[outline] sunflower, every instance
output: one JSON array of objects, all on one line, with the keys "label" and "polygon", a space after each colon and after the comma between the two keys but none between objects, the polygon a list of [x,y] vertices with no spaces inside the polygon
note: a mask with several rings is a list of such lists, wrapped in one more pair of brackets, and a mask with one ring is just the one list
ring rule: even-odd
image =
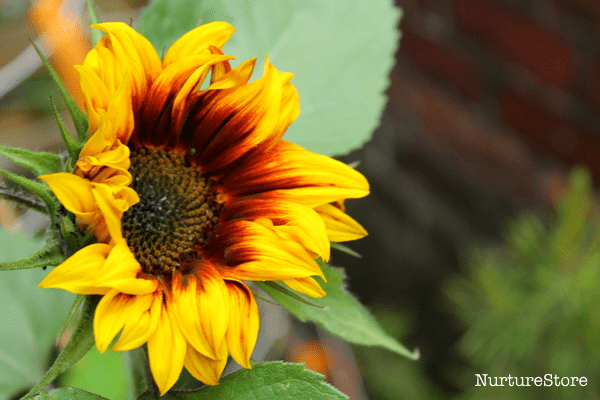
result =
[{"label": "sunflower", "polygon": [[213,22],[194,29],[175,42],[161,59],[149,41],[124,23],[104,23],[91,26],[107,33],[77,69],[80,75],[91,135],[82,150],[74,171],[41,176],[64,207],[74,215],[81,228],[93,232],[96,242],[80,249],[55,269],[40,283],[40,287],[64,289],[75,293],[103,295],[94,314],[94,332],[97,349],[103,353],[120,333],[112,350],[129,350],[147,344],[150,368],[161,395],[174,386],[184,366],[195,378],[209,385],[217,384],[229,356],[248,369],[258,332],[259,318],[255,297],[244,281],[280,281],[297,291],[313,297],[326,295],[314,276],[324,277],[316,259],[329,260],[331,241],[348,241],[367,235],[363,228],[343,212],[343,199],[367,196],[369,188],[366,179],[352,168],[326,156],[315,154],[281,139],[288,126],[299,116],[298,92],[290,82],[293,74],[280,72],[266,59],[262,77],[249,83],[256,59],[247,60],[234,69],[221,49],[235,29],[225,22]]}]

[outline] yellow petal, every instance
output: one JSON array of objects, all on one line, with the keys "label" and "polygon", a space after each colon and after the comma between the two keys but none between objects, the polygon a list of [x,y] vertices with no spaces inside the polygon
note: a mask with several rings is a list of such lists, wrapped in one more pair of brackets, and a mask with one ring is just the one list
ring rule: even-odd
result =
[{"label": "yellow petal", "polygon": [[96,203],[104,218],[113,243],[115,243],[122,239],[121,222],[122,215],[126,211],[133,205],[139,202],[139,197],[135,191],[129,187],[112,187],[108,185],[100,184],[96,184],[93,188],[92,193]]},{"label": "yellow petal", "polygon": [[189,345],[187,351],[185,359],[185,366],[192,376],[204,383],[208,385],[217,385],[227,362],[227,348],[224,340],[218,350],[218,358],[215,360],[207,357],[196,351],[194,347]]},{"label": "yellow petal", "polygon": [[341,242],[359,239],[368,235],[367,231],[357,222],[340,209],[330,204],[326,204],[321,206],[316,207],[315,210],[323,220],[325,224],[327,235],[330,241],[335,242]]},{"label": "yellow petal", "polygon": [[107,258],[103,268],[98,275],[97,285],[100,286],[114,288],[123,293],[133,295],[139,295],[152,293],[157,289],[157,280],[139,279],[137,277],[142,271],[140,265],[127,245],[125,239],[120,239],[111,250]]},{"label": "yellow petal", "polygon": [[227,281],[230,305],[230,314],[229,323],[226,336],[228,351],[235,361],[246,368],[251,368],[250,363],[250,358],[256,342],[259,328],[259,315],[257,305],[253,295],[246,285],[241,282],[235,281]]},{"label": "yellow petal", "polygon": [[101,116],[108,108],[114,92],[108,88],[106,84],[94,70],[84,65],[75,67],[79,74],[80,78],[80,84],[85,98],[89,129],[92,133],[97,131],[101,123]]},{"label": "yellow petal", "polygon": [[[252,75],[255,63],[256,63],[256,57],[245,61],[237,67],[226,73],[222,73],[215,67],[211,79],[211,85],[206,89],[207,91],[233,89],[240,87],[246,84]],[[218,96],[222,96],[225,94],[221,94]]]},{"label": "yellow petal", "polygon": [[97,154],[98,155],[81,156],[77,163],[77,174],[97,183],[108,183],[110,178],[117,174],[123,175],[127,178],[123,181],[123,185],[129,185],[131,182],[131,175],[128,171],[130,165],[130,161],[129,157],[130,153],[128,146],[120,144],[115,147],[111,150],[107,150]]},{"label": "yellow petal", "polygon": [[203,265],[201,269],[197,274],[198,281],[197,292],[197,311],[199,316],[203,334],[212,350],[218,356],[218,350],[225,339],[225,335],[229,319],[229,312],[228,291],[225,283],[215,268],[210,265]]},{"label": "yellow petal", "polygon": [[[113,350],[124,351],[134,349],[144,344],[157,328],[161,314],[162,292],[158,291],[151,295],[138,296],[140,299],[136,301],[135,307],[129,317],[125,322],[124,326],[118,341],[113,345]],[[152,297],[150,308],[146,308],[146,300],[141,300],[147,297]]]},{"label": "yellow petal", "polygon": [[70,173],[57,173],[53,174],[40,176],[39,178],[48,184],[57,198],[66,209],[76,215],[85,214],[96,211],[98,209],[92,190],[93,185],[86,179]]},{"label": "yellow petal", "polygon": [[270,143],[279,138],[280,133],[277,129],[279,122],[284,81],[280,78],[287,75],[276,70],[267,60],[264,75],[259,79],[246,85],[241,86],[231,91],[225,91],[223,95],[218,95],[207,104],[208,111],[202,127],[205,133],[205,143],[193,143],[194,148],[203,149],[198,158],[206,171],[215,171],[222,167],[230,164],[250,150],[264,143]]},{"label": "yellow petal", "polygon": [[154,295],[135,296],[122,293],[118,290],[112,289],[99,302],[95,312],[93,325],[96,344],[98,351],[103,354],[119,331],[121,331],[126,323],[133,322],[137,325],[145,328],[146,339],[152,332],[148,332],[150,327],[148,323],[141,317],[147,313],[153,302]]},{"label": "yellow petal", "polygon": [[187,345],[186,341],[177,323],[174,319],[172,311],[165,305],[163,305],[160,314],[158,326],[155,331],[149,338],[147,344],[150,368],[155,381],[162,397],[175,383],[179,377],[186,357]]},{"label": "yellow petal", "polygon": [[221,181],[226,182],[223,189],[231,196],[235,198],[246,196],[251,196],[258,199],[280,199],[304,205],[313,208],[328,203],[348,198],[357,198],[366,196],[369,192],[369,183],[363,175],[345,164],[326,156],[313,153],[289,142],[281,141],[271,151],[257,152],[251,157],[247,157],[229,173],[221,177]]},{"label": "yellow petal", "polygon": [[225,278],[240,280],[278,280],[294,278],[301,278],[316,275],[323,276],[322,271],[313,258],[302,245],[295,241],[285,240],[271,229],[253,221],[231,221],[220,226],[217,232],[225,247],[224,252],[227,266],[219,269],[219,273]]},{"label": "yellow petal", "polygon": [[214,21],[210,23],[204,24],[192,30],[184,35],[171,46],[165,56],[163,63],[165,67],[177,60],[187,56],[208,53],[208,46],[211,45],[221,49],[225,43],[233,34],[235,30],[231,25],[225,22]]},{"label": "yellow petal", "polygon": [[318,298],[322,297],[326,295],[326,293],[315,279],[311,277],[305,278],[300,278],[284,280],[282,282],[289,286],[291,288],[299,292],[307,295],[314,298]]},{"label": "yellow petal", "polygon": [[308,250],[320,256],[323,260],[328,261],[330,256],[330,245],[323,221],[316,211],[308,207],[294,203],[275,199],[267,200],[254,199],[250,198],[237,201],[227,206],[223,212],[224,220],[235,219],[244,219],[249,220],[266,219],[270,221],[273,230],[284,239],[300,242]]},{"label": "yellow petal", "polygon": [[173,278],[172,286],[173,298],[172,308],[182,332],[190,344],[199,352],[210,358],[216,358],[216,352],[213,346],[209,342],[205,334],[200,321],[202,317],[199,313],[192,310],[198,310],[197,297],[197,281],[195,277],[185,276],[185,283],[182,279],[181,275],[176,273]]},{"label": "yellow petal", "polygon": [[110,245],[98,243],[87,246],[75,253],[61,264],[53,269],[39,285],[40,287],[49,288],[60,288],[78,294],[104,294],[108,292],[110,288],[97,286],[97,279],[99,274],[112,247]]},{"label": "yellow petal", "polygon": [[[156,78],[162,69],[160,59],[153,46],[149,41],[126,24],[119,22],[110,22],[90,26],[108,34],[97,46],[103,46],[111,50],[114,55],[114,65],[102,67],[107,68],[113,68],[118,71],[123,68],[127,68],[132,74],[134,88],[136,95],[142,97],[146,90],[149,82]],[[121,78],[125,75],[123,72]],[[112,76],[118,76],[116,73]]]}]

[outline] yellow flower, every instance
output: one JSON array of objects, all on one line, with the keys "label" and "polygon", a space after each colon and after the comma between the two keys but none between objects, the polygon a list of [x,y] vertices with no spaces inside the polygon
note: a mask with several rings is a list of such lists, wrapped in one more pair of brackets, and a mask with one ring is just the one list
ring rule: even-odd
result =
[{"label": "yellow flower", "polygon": [[[367,235],[363,228],[342,211],[342,200],[368,195],[368,182],[361,174],[342,163],[281,140],[286,129],[299,115],[299,99],[289,73],[281,73],[266,60],[262,78],[248,84],[256,59],[248,60],[233,70],[221,48],[235,30],[225,22],[214,22],[194,29],[175,42],[161,60],[149,41],[123,23],[106,23],[92,26],[107,33],[78,68],[92,135],[82,151],[74,172],[42,176],[65,208],[75,215],[81,227],[92,230],[98,242],[80,250],[51,272],[39,285],[48,288],[61,288],[75,293],[103,295],[93,318],[96,347],[103,353],[120,331],[113,350],[129,350],[147,343],[150,367],[162,395],[172,387],[184,365],[193,376],[210,385],[217,384],[229,355],[248,369],[259,326],[258,310],[253,294],[243,281],[282,281],[293,289],[313,297],[326,295],[313,276],[323,276],[316,258],[329,259],[330,241],[347,241]],[[201,87],[210,72],[210,81]]]}]

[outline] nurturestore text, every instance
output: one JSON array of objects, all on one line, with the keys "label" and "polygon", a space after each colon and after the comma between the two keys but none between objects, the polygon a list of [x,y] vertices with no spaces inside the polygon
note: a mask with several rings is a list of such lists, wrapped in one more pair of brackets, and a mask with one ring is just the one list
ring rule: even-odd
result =
[{"label": "nurturestore text", "polygon": [[475,374],[476,380],[475,386],[538,386],[586,386],[588,382],[586,377],[560,377],[556,375],[546,374],[542,377],[515,377],[510,375],[498,377],[492,377],[487,374]]}]

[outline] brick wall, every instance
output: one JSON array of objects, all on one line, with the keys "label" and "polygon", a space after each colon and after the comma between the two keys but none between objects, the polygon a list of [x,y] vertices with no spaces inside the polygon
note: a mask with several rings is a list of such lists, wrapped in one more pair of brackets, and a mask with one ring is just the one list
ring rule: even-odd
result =
[{"label": "brick wall", "polygon": [[[592,0],[460,0],[446,1],[424,0],[398,0],[398,4],[406,11],[402,26],[404,35],[398,61],[449,97],[455,105],[471,107],[470,117],[485,121],[492,130],[500,129],[500,135],[523,141],[523,150],[531,153],[531,159],[540,158],[560,168],[582,163],[592,170],[596,180],[600,181],[600,3]],[[448,131],[460,140],[464,133]],[[416,110],[414,115],[418,116],[422,110]],[[544,188],[533,188],[534,193]],[[498,160],[507,163],[514,160]]]},{"label": "brick wall", "polygon": [[414,316],[414,332],[405,342],[422,350],[422,361],[433,380],[448,394],[457,389],[450,370],[461,360],[453,359],[453,347],[461,334],[461,328],[445,310],[446,301],[440,289],[447,277],[460,271],[474,244],[498,243],[507,219],[523,210],[544,208],[563,190],[568,170],[575,164],[587,165],[600,183],[600,0],[396,0],[405,11],[401,26],[403,36],[388,91],[389,102],[373,139],[361,150],[349,155],[344,161],[361,160],[359,168],[371,182],[372,194],[365,199],[347,202],[348,210],[369,230],[370,236],[350,245],[365,257],[358,260],[335,253],[334,262],[347,267],[351,287],[364,300],[392,303]]}]

